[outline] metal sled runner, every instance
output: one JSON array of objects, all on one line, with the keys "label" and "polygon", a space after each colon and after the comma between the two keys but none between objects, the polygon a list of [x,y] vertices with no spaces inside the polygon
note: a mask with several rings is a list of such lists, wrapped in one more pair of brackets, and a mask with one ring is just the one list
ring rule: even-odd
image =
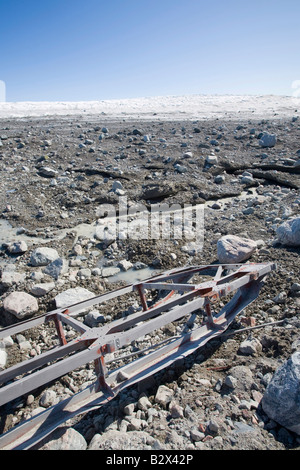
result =
[{"label": "metal sled runner", "polygon": [[[17,449],[21,450],[31,448],[65,421],[75,416],[100,407],[112,399],[122,390],[169,366],[175,361],[192,353],[213,338],[223,333],[237,315],[258,296],[264,277],[277,267],[272,263],[257,264],[196,266],[171,270],[143,281],[124,287],[62,309],[58,309],[0,330],[0,339],[37,327],[55,327],[58,344],[46,351],[0,372],[0,406],[26,395],[44,385],[88,364],[94,364],[95,381],[84,389],[70,397],[11,429],[0,437],[0,449]],[[102,326],[91,328],[75,317],[92,307],[134,292],[140,301],[140,310],[124,316]],[[169,323],[176,325],[177,336],[168,336],[161,341],[151,344],[147,348],[135,349],[122,355],[122,351],[140,338],[146,337],[157,330],[161,331]],[[70,328],[76,332],[76,337],[68,341],[65,330]],[[217,307],[220,299],[228,302]],[[122,365],[118,367],[118,360]]]}]

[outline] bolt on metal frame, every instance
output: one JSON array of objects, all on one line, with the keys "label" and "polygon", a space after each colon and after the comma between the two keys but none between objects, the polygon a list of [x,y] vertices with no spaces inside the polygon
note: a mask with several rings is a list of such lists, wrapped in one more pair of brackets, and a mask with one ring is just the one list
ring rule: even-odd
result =
[{"label": "bolt on metal frame", "polygon": [[[195,266],[171,270],[134,284],[123,287],[64,308],[60,308],[34,318],[26,320],[0,330],[0,340],[37,326],[54,322],[59,342],[58,346],[0,372],[0,406],[26,394],[88,363],[94,363],[96,376],[96,381],[81,391],[8,431],[0,437],[0,449],[26,449],[31,447],[49,434],[62,423],[74,416],[102,406],[124,389],[167,367],[180,358],[189,355],[208,341],[225,331],[238,313],[257,298],[265,276],[277,267],[274,263],[264,263],[256,264],[248,264]],[[189,331],[166,339],[160,343],[140,351],[136,351],[119,359],[128,359],[137,355],[136,359],[109,372],[106,356],[120,350],[140,338],[170,323],[193,316],[198,318],[200,310],[205,312],[205,317],[201,323]],[[100,327],[91,328],[75,318],[91,307],[135,291],[139,294],[142,310],[119,319]],[[234,294],[230,301],[216,313],[212,308],[216,301],[230,294]],[[67,341],[64,328],[67,324],[79,334],[75,339]],[[152,305],[147,298],[146,292],[153,290],[161,294],[161,298]],[[200,283],[190,282],[195,275],[211,277],[211,279]],[[116,356],[111,362],[119,361]]]}]

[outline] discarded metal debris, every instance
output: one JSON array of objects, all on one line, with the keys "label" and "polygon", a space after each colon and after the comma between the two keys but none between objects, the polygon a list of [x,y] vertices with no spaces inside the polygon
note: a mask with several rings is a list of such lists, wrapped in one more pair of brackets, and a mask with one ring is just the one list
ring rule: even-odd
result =
[{"label": "discarded metal debris", "polygon": [[[64,309],[57,309],[43,315],[17,323],[0,331],[0,339],[43,325],[47,327],[50,323],[55,326],[59,344],[51,349],[0,372],[0,406],[28,393],[76,369],[89,363],[94,364],[95,382],[79,392],[8,431],[0,437],[0,449],[28,449],[40,441],[65,421],[75,416],[100,407],[116,396],[120,391],[167,367],[175,361],[192,353],[208,341],[224,332],[236,316],[240,312],[258,296],[264,277],[277,267],[272,263],[258,264],[228,265],[213,265],[189,267],[172,270],[76,304]],[[142,309],[136,312],[122,317],[100,327],[91,328],[75,318],[87,309],[115,298],[134,292],[138,293]],[[118,352],[140,338],[162,328],[171,322],[176,322],[178,335],[168,337],[156,344],[118,357]],[[68,342],[65,332],[65,328],[72,328],[78,336]],[[229,301],[215,313],[213,307],[217,307],[219,299],[230,297]],[[120,360],[126,364],[116,367]]]}]

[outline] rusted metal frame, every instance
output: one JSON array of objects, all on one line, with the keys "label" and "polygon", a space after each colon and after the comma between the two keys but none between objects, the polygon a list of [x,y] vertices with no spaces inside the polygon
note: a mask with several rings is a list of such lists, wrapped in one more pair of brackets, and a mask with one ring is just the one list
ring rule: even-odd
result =
[{"label": "rusted metal frame", "polygon": [[[95,383],[78,394],[66,400],[52,409],[44,412],[28,422],[22,424],[17,428],[10,431],[0,438],[0,448],[29,448],[67,419],[78,414],[97,407],[107,402],[107,398],[101,393],[96,393]],[[166,347],[135,361],[131,364],[121,368],[130,374],[134,371],[135,375],[112,389],[115,394],[122,389],[152,374],[178,359],[178,355],[182,356],[191,353],[215,335],[220,334],[219,330],[209,329],[209,335],[198,334],[201,336],[200,341],[195,341],[196,335],[198,329],[193,331],[191,335],[185,335],[190,338],[189,342],[180,337],[178,349],[175,349],[175,344],[170,344]],[[226,325],[230,323],[236,314],[257,297],[261,283],[259,282],[250,282],[246,287],[242,286],[231,301],[222,309],[219,315],[219,322],[224,321]],[[118,371],[115,371],[108,377],[107,381],[112,387]],[[168,348],[174,349],[173,355],[165,358]],[[23,437],[21,444],[16,440],[21,434]],[[40,426],[42,431],[37,432]],[[158,358],[159,363],[155,362]],[[207,325],[202,328],[207,328]]]},{"label": "rusted metal frame", "polygon": [[[225,284],[220,286],[215,282],[210,281],[200,284],[201,287],[185,294],[173,300],[148,309],[147,312],[138,312],[129,316],[113,322],[109,325],[103,327],[103,334],[112,334],[131,327],[137,323],[151,318],[152,316],[157,315],[167,309],[185,302],[193,298],[198,295],[204,295],[212,292],[215,288],[215,295],[219,292],[223,295],[226,295],[245,283],[249,282],[250,278],[250,274],[245,280],[247,273],[243,273],[242,277],[234,281],[233,286],[226,286]],[[151,288],[152,283],[149,281],[149,288]]]},{"label": "rusted metal frame", "polygon": [[145,323],[138,325],[133,328],[131,328],[113,335],[107,344],[109,350],[115,350],[125,346],[129,344],[133,341],[144,335],[148,334],[156,329],[160,328],[183,317],[202,307],[204,303],[204,299],[197,297],[197,298],[183,305],[184,306],[175,307],[166,312],[161,315],[155,317]]},{"label": "rusted metal frame", "polygon": [[50,321],[56,318],[57,318],[60,323],[65,324],[70,326],[74,329],[82,334],[86,332],[91,330],[91,328],[80,321],[79,321],[65,313],[61,313],[51,314],[51,312],[50,311],[46,318],[47,321]]},{"label": "rusted metal frame", "polygon": [[116,333],[132,327],[136,324],[149,319],[155,316],[160,314],[166,310],[186,302],[192,299],[199,294],[196,290],[183,295],[178,298],[171,300],[167,302],[151,308],[144,312],[138,312],[131,315],[118,320],[116,320],[109,325],[103,327],[103,332],[107,335]]}]

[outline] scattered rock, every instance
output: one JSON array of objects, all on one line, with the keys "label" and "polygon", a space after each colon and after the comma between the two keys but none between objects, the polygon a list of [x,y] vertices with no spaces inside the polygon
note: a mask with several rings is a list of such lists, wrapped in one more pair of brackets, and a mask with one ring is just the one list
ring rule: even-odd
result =
[{"label": "scattered rock", "polygon": [[67,272],[68,268],[68,263],[65,259],[61,258],[57,258],[52,262],[48,264],[44,270],[44,273],[52,277],[53,279],[58,280],[60,276],[61,276]]},{"label": "scattered rock", "polygon": [[61,308],[69,306],[80,302],[86,300],[93,298],[95,295],[94,293],[82,287],[77,287],[75,288],[71,288],[57,295],[54,300],[55,300],[56,306],[57,308]]},{"label": "scattered rock", "polygon": [[291,431],[300,435],[300,409],[299,405],[300,395],[300,352],[295,352],[282,366],[278,368],[273,376],[271,381],[268,385],[262,399],[262,406],[266,414],[275,421]]},{"label": "scattered rock", "polygon": [[11,254],[21,254],[25,253],[28,249],[28,247],[25,241],[20,241],[14,243],[7,248],[7,251]]},{"label": "scattered rock", "polygon": [[47,438],[42,441],[42,443],[35,447],[39,450],[53,450],[57,451],[70,450],[78,451],[87,449],[87,443],[82,435],[74,429],[70,428],[63,427],[56,430]]},{"label": "scattered rock", "polygon": [[48,283],[42,283],[33,285],[31,289],[31,293],[35,296],[40,297],[45,295],[55,288],[55,284],[54,282],[50,282]]},{"label": "scattered rock", "polygon": [[30,264],[35,267],[40,266],[45,266],[57,259],[59,255],[56,249],[45,247],[41,247],[36,249],[32,252],[30,259]]},{"label": "scattered rock", "polygon": [[143,431],[133,431],[126,433],[115,430],[112,430],[105,432],[101,435],[99,434],[95,434],[90,443],[87,450],[115,450],[119,451],[126,450],[151,450],[155,449],[159,450],[161,446],[160,442],[156,439],[152,437],[147,433]]},{"label": "scattered rock", "polygon": [[218,259],[220,263],[239,263],[246,260],[250,258],[253,253],[255,252],[257,247],[256,242],[250,239],[243,238],[233,235],[226,235],[217,241],[217,251]]},{"label": "scattered rock", "polygon": [[296,246],[294,247],[300,246],[300,217],[296,217],[287,221],[286,221],[277,228],[276,233],[278,242],[285,246]]},{"label": "scattered rock", "polygon": [[25,292],[13,292],[4,299],[3,306],[5,310],[11,313],[19,319],[22,319],[26,317],[31,316],[38,311],[39,307],[37,301],[34,297],[29,294]]},{"label": "scattered rock", "polygon": [[161,404],[165,409],[167,406],[171,401],[173,397],[174,393],[174,391],[164,385],[160,385],[158,389],[157,390],[155,397],[155,402]]},{"label": "scattered rock", "polygon": [[266,132],[267,133],[264,133],[259,141],[259,145],[264,148],[274,147],[277,141],[277,138],[275,134],[270,134]]}]

